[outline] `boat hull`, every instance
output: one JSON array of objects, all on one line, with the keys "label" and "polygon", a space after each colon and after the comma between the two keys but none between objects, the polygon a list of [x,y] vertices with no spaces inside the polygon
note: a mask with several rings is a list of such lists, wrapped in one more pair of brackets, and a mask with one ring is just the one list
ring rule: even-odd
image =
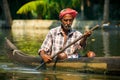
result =
[{"label": "boat hull", "polygon": [[[50,63],[46,63],[46,67],[49,71],[49,69],[53,69],[54,68],[56,70],[67,71],[78,72],[93,73],[105,74],[116,75],[120,75],[120,57],[118,56],[116,57],[95,57],[91,58],[85,57],[81,57],[78,59],[68,59],[60,61],[57,62],[56,67],[53,67],[54,63],[56,62],[54,61]],[[32,67],[36,67],[40,65],[40,60],[39,56],[35,57],[37,56],[32,56],[28,55],[17,49],[17,48],[11,41],[6,38],[6,44],[8,52],[7,54],[9,58],[13,61],[22,65]]]}]

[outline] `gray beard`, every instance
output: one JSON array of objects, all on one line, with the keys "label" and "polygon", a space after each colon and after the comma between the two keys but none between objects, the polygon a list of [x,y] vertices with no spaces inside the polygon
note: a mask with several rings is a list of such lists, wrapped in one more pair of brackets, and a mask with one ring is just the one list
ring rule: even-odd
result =
[{"label": "gray beard", "polygon": [[65,30],[71,30],[71,25],[62,25]]}]

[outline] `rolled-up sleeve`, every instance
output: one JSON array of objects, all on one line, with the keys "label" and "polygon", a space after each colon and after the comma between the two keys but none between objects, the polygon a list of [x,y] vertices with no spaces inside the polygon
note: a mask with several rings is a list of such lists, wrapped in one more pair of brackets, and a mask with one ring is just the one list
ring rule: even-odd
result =
[{"label": "rolled-up sleeve", "polygon": [[40,50],[39,48],[38,52],[39,54],[41,50],[43,50],[47,53],[49,54],[51,52],[52,42],[52,36],[51,32],[49,32],[46,37],[44,41],[43,40],[43,45],[42,43]]}]

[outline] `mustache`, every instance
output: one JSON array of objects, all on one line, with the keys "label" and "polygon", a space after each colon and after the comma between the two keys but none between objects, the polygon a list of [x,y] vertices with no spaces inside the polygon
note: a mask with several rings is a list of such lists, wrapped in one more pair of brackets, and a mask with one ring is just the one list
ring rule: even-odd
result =
[{"label": "mustache", "polygon": [[71,25],[63,25],[66,27],[71,27]]},{"label": "mustache", "polygon": [[66,30],[70,30],[71,29],[71,25],[69,24],[70,25],[66,24],[67,25],[63,24],[62,23],[62,27]]},{"label": "mustache", "polygon": [[71,28],[71,26],[69,25],[67,25],[63,27],[67,30],[70,30]]}]

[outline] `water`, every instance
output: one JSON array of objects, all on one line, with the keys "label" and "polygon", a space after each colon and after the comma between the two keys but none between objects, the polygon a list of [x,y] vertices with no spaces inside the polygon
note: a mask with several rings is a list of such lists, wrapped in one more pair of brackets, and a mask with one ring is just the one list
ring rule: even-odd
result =
[{"label": "water", "polygon": [[11,71],[5,71],[0,73],[0,80],[119,80],[120,78],[119,76],[111,76],[92,74],[77,73],[63,72],[54,72],[50,71],[52,72],[46,72],[48,71],[44,72],[37,71],[35,72],[36,71],[23,70],[22,68],[18,68],[18,71],[17,68],[15,68],[17,71],[14,71],[12,67]]},{"label": "water", "polygon": [[41,72],[43,71],[39,71],[32,69],[28,68],[20,67],[15,66],[15,65],[12,67],[5,65],[4,65],[0,66],[0,68],[1,68],[5,71],[1,71],[0,74],[0,80],[119,80],[120,78],[119,76],[111,76],[103,75],[91,74],[79,73],[75,72],[77,73],[73,72],[72,73],[70,72],[62,72],[56,71],[58,72],[50,71],[45,71]]},{"label": "water", "polygon": [[[30,29],[24,30],[20,30],[22,29],[16,30],[18,29],[12,30],[4,30],[0,29],[0,65],[0,80],[120,80],[120,77],[118,76],[99,75],[95,74],[88,74],[73,72],[75,73],[67,72],[61,72],[57,71],[57,72],[52,71],[48,72],[47,71],[43,72],[41,71],[37,71],[33,69],[28,68],[17,65],[13,63],[12,62],[12,61],[7,58],[5,53],[6,53],[4,46],[5,41],[4,38],[7,37],[17,45],[20,49],[21,50],[28,52],[28,54],[31,53],[30,55],[36,53],[35,55],[37,55],[37,51],[40,46],[41,42],[44,40],[44,36],[46,35],[49,30],[28,30]],[[89,51],[87,50],[91,50],[94,51],[97,55],[98,56],[120,56],[120,42],[119,44],[120,38],[120,31],[118,30],[104,30],[101,29],[94,31],[93,35],[88,39],[88,43],[87,47],[83,53]]]}]

